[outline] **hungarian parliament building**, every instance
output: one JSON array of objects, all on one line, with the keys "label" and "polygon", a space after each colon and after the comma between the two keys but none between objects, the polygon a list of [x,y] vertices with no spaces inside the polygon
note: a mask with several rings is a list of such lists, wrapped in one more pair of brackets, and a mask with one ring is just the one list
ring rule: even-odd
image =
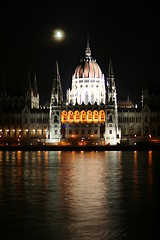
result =
[{"label": "hungarian parliament building", "polygon": [[72,77],[72,83],[71,88],[66,91],[66,100],[63,102],[63,95],[59,70],[58,62],[56,62],[55,72],[52,88],[50,94],[50,101],[47,107],[40,106],[39,102],[40,100],[37,86],[36,77],[33,84],[30,83],[23,96],[10,96],[6,90],[2,90],[0,94],[0,142],[17,142],[17,144],[25,142],[40,142],[50,144],[59,144],[63,143],[70,144],[104,144],[109,145],[126,144],[132,144],[138,142],[147,140],[150,138],[160,136],[160,95],[156,95],[150,94],[148,90],[142,90],[142,103],[140,107],[133,104],[129,99],[126,101],[117,101],[117,94],[113,69],[111,59],[109,63],[108,73],[106,79],[95,59],[92,58],[88,40],[85,52],[85,56],[78,64]]}]

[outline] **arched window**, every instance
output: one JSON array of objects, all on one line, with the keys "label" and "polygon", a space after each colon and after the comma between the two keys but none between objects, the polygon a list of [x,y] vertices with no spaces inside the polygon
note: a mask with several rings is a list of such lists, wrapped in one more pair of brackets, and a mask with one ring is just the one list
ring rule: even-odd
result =
[{"label": "arched window", "polygon": [[89,102],[88,97],[88,92],[86,92],[85,95],[85,104],[88,104],[88,100]]},{"label": "arched window", "polygon": [[99,113],[99,121],[102,123],[106,122],[105,121],[105,114],[104,110],[101,110]]},{"label": "arched window", "polygon": [[82,103],[81,100],[81,92],[79,96],[80,101],[80,105]]},{"label": "arched window", "polygon": [[58,120],[56,115],[54,118],[54,123],[58,123]]},{"label": "arched window", "polygon": [[148,119],[146,115],[145,117],[145,123],[149,122],[148,121]]},{"label": "arched window", "polygon": [[94,93],[91,93],[91,104],[94,104]]},{"label": "arched window", "polygon": [[79,123],[79,111],[77,109],[74,113],[74,121],[75,123]]},{"label": "arched window", "polygon": [[68,114],[68,121],[69,123],[73,123],[73,111],[69,111]]},{"label": "arched window", "polygon": [[61,116],[61,121],[62,123],[66,123],[67,121],[67,112],[66,111],[62,111]]},{"label": "arched window", "polygon": [[95,110],[93,112],[93,121],[94,123],[98,123],[98,112],[99,111]]},{"label": "arched window", "polygon": [[109,115],[109,122],[112,122],[112,115]]},{"label": "arched window", "polygon": [[92,112],[93,111],[89,110],[87,112],[87,123],[91,123],[92,121]]},{"label": "arched window", "polygon": [[86,113],[83,109],[81,112],[81,121],[82,123],[86,122]]}]

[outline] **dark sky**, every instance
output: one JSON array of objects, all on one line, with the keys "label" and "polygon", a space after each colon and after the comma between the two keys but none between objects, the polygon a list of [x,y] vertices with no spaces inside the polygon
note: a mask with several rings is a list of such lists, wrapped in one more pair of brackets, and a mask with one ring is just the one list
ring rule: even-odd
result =
[{"label": "dark sky", "polygon": [[[4,79],[13,89],[19,85],[23,86],[27,83],[28,70],[32,78],[36,71],[37,76],[38,88],[42,105],[50,99],[50,95],[55,68],[56,59],[58,59],[63,90],[65,96],[65,90],[71,86],[72,75],[80,59],[84,57],[85,47],[86,49],[87,34],[89,34],[90,44],[93,59],[94,57],[106,76],[108,69],[108,64],[110,57],[112,60],[118,96],[119,99],[127,99],[127,94],[135,102],[140,101],[142,88],[148,87],[154,90],[159,89],[160,83],[159,37],[159,21],[156,12],[156,6],[146,6],[143,1],[117,1],[113,0],[107,1],[82,1],[55,1],[24,1],[18,2],[12,1],[1,4],[0,11],[1,42],[0,47],[0,70],[1,84]],[[60,28],[64,30],[66,34],[66,40],[60,43],[54,42],[52,38],[52,31],[56,28]]]}]

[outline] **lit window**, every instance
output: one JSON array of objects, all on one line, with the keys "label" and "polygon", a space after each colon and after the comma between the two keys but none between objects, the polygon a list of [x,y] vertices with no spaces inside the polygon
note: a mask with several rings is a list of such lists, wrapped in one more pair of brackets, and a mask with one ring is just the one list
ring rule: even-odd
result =
[{"label": "lit window", "polygon": [[92,122],[92,111],[88,110],[90,111],[87,111],[87,122],[90,123]]},{"label": "lit window", "polygon": [[81,113],[81,121],[83,124],[86,120],[86,112],[82,110]]},{"label": "lit window", "polygon": [[66,111],[62,111],[61,117],[61,121],[62,123],[66,123],[67,121],[67,112]]},{"label": "lit window", "polygon": [[93,113],[93,121],[94,123],[98,123],[98,111],[96,109]]},{"label": "lit window", "polygon": [[73,122],[73,113],[74,112],[70,111],[68,113],[68,122],[71,123]]},{"label": "lit window", "polygon": [[74,121],[75,123],[79,123],[79,111],[76,110],[74,113]]}]

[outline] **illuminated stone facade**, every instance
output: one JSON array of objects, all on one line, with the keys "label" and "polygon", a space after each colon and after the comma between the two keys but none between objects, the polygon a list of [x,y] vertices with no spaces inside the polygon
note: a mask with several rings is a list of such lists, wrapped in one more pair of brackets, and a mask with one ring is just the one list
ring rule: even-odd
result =
[{"label": "illuminated stone facade", "polygon": [[86,141],[90,144],[108,144],[115,145],[119,143],[130,143],[134,144],[139,141],[153,137],[160,136],[160,95],[151,95],[146,90],[142,92],[142,107],[134,106],[129,100],[125,101],[117,102],[117,94],[112,64],[110,59],[108,73],[106,79],[95,59],[91,58],[91,51],[88,41],[84,59],[78,64],[72,77],[71,89],[67,89],[66,102],[63,101],[63,97],[58,62],[56,62],[56,68],[52,86],[49,105],[46,107],[39,107],[39,95],[37,89],[36,75],[34,76],[32,88],[29,77],[29,85],[27,89],[18,96],[13,96],[9,94],[5,88],[0,95],[0,142],[4,142],[8,143],[12,142],[19,144],[30,142],[55,143],[61,142],[71,144],[82,144]]},{"label": "illuminated stone facade", "polygon": [[95,139],[99,139],[104,138],[106,144],[110,144],[114,145],[120,142],[121,136],[121,132],[118,126],[117,100],[117,96],[112,65],[111,59],[109,65],[109,70],[108,77],[106,83],[105,80],[104,75],[101,70],[95,59],[91,58],[91,51],[88,41],[85,53],[85,58],[81,60],[76,68],[72,78],[72,88],[67,90],[67,97],[66,106],[61,115],[62,128],[64,128],[63,135],[67,138],[82,139],[80,138]]}]

